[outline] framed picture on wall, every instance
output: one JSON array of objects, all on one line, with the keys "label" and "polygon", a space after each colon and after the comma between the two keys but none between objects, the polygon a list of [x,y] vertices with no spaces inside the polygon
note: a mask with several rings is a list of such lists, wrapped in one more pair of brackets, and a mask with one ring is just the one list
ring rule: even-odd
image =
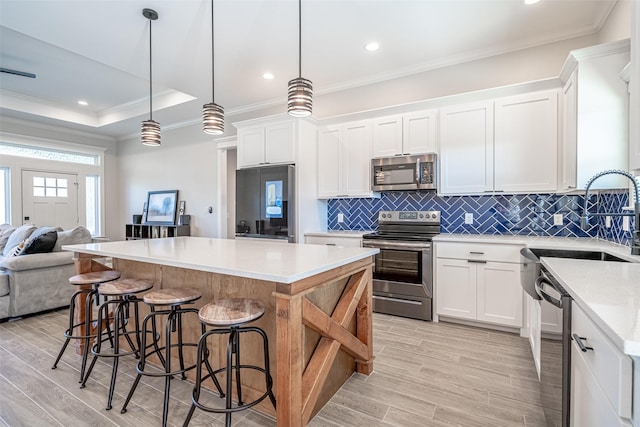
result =
[{"label": "framed picture on wall", "polygon": [[145,224],[158,225],[175,225],[178,200],[178,190],[167,190],[163,191],[152,191],[148,192],[147,205],[147,212]]}]

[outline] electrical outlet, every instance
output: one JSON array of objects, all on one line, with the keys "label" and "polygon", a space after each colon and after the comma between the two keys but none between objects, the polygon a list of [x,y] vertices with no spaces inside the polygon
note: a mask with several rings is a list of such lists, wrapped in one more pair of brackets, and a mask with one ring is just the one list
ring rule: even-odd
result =
[{"label": "electrical outlet", "polygon": [[623,218],[622,227],[624,231],[630,231],[630,225],[629,216],[624,216]]},{"label": "electrical outlet", "polygon": [[553,216],[553,220],[554,226],[559,226],[563,225],[563,214],[554,214]]},{"label": "electrical outlet", "polygon": [[473,224],[473,213],[465,213],[464,220],[465,224]]},{"label": "electrical outlet", "polygon": [[611,216],[606,216],[605,219],[605,224],[606,228],[611,228]]},{"label": "electrical outlet", "polygon": [[343,223],[344,221],[344,214],[342,213],[338,213],[337,218],[338,223]]}]

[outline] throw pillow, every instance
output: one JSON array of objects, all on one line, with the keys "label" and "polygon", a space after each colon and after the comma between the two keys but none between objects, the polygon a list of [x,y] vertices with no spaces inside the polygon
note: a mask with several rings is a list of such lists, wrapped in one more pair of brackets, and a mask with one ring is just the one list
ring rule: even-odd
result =
[{"label": "throw pillow", "polygon": [[24,251],[26,247],[26,243],[28,240],[27,241],[23,241],[18,244],[9,255],[11,257],[15,257],[23,254]]},{"label": "throw pillow", "polygon": [[91,243],[91,234],[88,229],[82,226],[78,226],[71,230],[59,231],[58,234],[57,241],[53,250],[54,252],[61,251],[61,247],[64,245],[80,244]]},{"label": "throw pillow", "polygon": [[52,251],[56,243],[58,234],[57,229],[51,228],[50,230],[44,233],[41,233],[34,237],[39,230],[38,230],[32,234],[25,245],[22,255],[34,254],[39,253],[47,253]]},{"label": "throw pillow", "polygon": [[16,228],[14,227],[10,227],[2,230],[2,232],[0,235],[0,256],[5,247],[10,236]]},{"label": "throw pillow", "polygon": [[21,242],[25,240],[35,231],[37,227],[32,224],[24,224],[14,230],[9,237],[5,246],[2,252],[3,256],[8,256],[13,253],[16,247]]}]

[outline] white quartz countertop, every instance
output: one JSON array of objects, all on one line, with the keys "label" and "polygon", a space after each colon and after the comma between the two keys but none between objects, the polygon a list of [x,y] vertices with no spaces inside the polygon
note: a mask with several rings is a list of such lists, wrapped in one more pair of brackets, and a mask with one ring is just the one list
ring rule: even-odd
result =
[{"label": "white quartz countertop", "polygon": [[640,256],[633,256],[629,247],[600,239],[592,238],[581,238],[559,237],[506,235],[452,234],[440,234],[432,239],[436,242],[486,243],[501,244],[509,244],[525,246],[530,248],[534,248],[574,250],[592,250],[603,251],[627,260],[631,262],[636,262],[640,263]]},{"label": "white quartz countertop", "polygon": [[640,356],[640,264],[630,263],[579,260],[542,257],[541,262],[563,287],[570,293],[574,300],[623,352],[631,356]]},{"label": "white quartz countertop", "polygon": [[289,284],[344,265],[375,255],[380,250],[373,248],[343,247],[320,245],[286,244],[276,242],[248,240],[220,239],[197,237],[178,237],[172,238],[133,240],[62,246],[63,250],[150,263],[211,272]]}]

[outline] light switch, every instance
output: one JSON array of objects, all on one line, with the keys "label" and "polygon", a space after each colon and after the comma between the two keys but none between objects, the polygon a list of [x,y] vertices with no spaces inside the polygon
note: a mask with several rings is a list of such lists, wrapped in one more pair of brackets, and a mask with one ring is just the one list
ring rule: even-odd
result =
[{"label": "light switch", "polygon": [[629,216],[624,216],[623,218],[622,227],[624,231],[630,231],[630,225]]},{"label": "light switch", "polygon": [[605,219],[605,224],[606,228],[610,228],[611,226],[611,216],[606,216]]},{"label": "light switch", "polygon": [[337,218],[337,222],[339,223],[343,223],[344,221],[344,214],[342,213],[338,213]]},{"label": "light switch", "polygon": [[554,214],[553,217],[554,226],[559,226],[563,225],[563,214]]},{"label": "light switch", "polygon": [[465,213],[465,217],[464,218],[465,224],[473,224],[473,213]]}]

